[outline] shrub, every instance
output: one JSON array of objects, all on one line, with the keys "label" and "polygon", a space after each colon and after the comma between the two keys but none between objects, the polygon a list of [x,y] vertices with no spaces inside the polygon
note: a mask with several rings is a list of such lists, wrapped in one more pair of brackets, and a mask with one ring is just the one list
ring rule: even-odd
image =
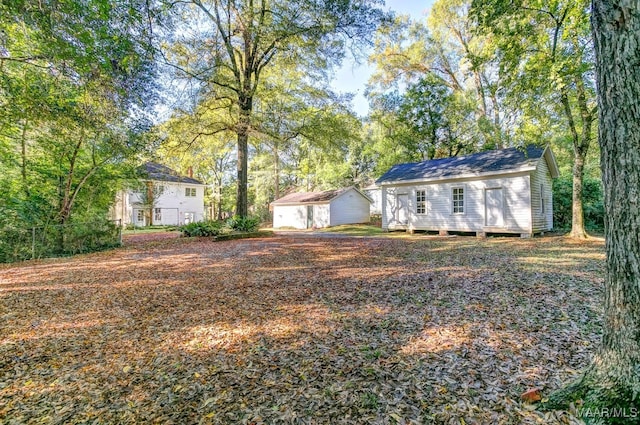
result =
[{"label": "shrub", "polygon": [[94,221],[79,223],[71,223],[64,228],[64,239],[63,252],[66,254],[73,254],[85,252],[92,252],[114,247],[119,245],[119,236],[120,230],[118,226],[110,221],[96,218]]},{"label": "shrub", "polygon": [[[604,227],[604,212],[602,186],[601,181],[592,177],[585,176],[583,180],[583,199],[584,221],[587,230],[601,231]],[[572,176],[569,175],[556,179],[553,184],[554,208],[554,227],[560,229],[567,229],[571,228],[572,214]]]},{"label": "shrub", "polygon": [[0,222],[0,263],[26,260],[34,258],[44,258],[54,256],[61,256],[98,251],[118,246],[120,242],[120,228],[112,222],[101,217],[93,217],[95,221],[81,222],[71,222],[63,227],[59,225],[33,226],[23,221],[15,223]]},{"label": "shrub", "polygon": [[227,220],[227,226],[236,231],[245,232],[252,232],[257,230],[261,220],[257,217],[247,217],[235,216]]},{"label": "shrub", "polygon": [[223,223],[219,221],[207,220],[209,221],[193,222],[182,226],[178,229],[181,231],[183,236],[190,237],[204,236],[206,237],[219,235],[222,231]]}]

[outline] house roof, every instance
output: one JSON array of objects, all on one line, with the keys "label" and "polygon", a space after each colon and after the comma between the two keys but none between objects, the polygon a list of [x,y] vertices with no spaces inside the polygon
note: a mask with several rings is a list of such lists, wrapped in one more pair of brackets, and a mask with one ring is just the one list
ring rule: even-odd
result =
[{"label": "house roof", "polygon": [[510,148],[498,150],[487,151],[469,155],[430,160],[414,163],[398,164],[392,167],[375,182],[379,184],[397,182],[406,182],[420,180],[437,180],[481,175],[502,174],[535,169],[540,159],[544,156],[547,160],[553,177],[557,176],[557,164],[549,148],[542,148],[534,146],[529,146],[524,149],[518,148]]},{"label": "house roof", "polygon": [[380,190],[381,188],[376,183],[372,183],[367,186],[361,189],[364,191],[376,190]]},{"label": "house roof", "polygon": [[300,192],[288,194],[272,202],[271,205],[281,205],[321,203],[329,202],[346,192],[352,189],[354,190],[371,202],[371,199],[354,187],[318,192]]},{"label": "house roof", "polygon": [[141,171],[144,177],[152,180],[170,182],[176,182],[194,184],[205,184],[200,181],[190,177],[180,175],[174,170],[166,166],[153,162],[147,162],[141,167]]}]

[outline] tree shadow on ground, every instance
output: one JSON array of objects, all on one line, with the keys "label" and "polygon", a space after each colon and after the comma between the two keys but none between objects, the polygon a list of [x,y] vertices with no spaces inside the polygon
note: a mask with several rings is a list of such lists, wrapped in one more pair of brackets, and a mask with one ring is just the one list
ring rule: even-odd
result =
[{"label": "tree shadow on ground", "polygon": [[0,304],[2,315],[0,354],[0,416],[19,422],[83,422],[246,423],[448,423],[452,421],[471,423],[562,423],[565,413],[534,413],[518,400],[519,393],[532,385],[552,390],[586,364],[599,335],[603,245],[597,242],[574,245],[561,238],[525,240],[497,239],[482,241],[468,238],[416,240],[275,238],[212,243],[204,240],[170,242],[0,269]]}]

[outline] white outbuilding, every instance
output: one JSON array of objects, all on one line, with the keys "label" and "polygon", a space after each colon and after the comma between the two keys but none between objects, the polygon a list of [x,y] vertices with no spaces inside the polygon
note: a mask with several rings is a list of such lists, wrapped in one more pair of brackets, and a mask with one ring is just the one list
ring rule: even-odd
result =
[{"label": "white outbuilding", "polygon": [[525,237],[553,229],[553,212],[552,179],[558,177],[559,171],[554,155],[549,147],[543,148],[530,146],[525,148],[512,148],[482,152],[470,155],[395,165],[375,182],[382,187],[382,228],[390,230],[406,230],[410,232],[415,230],[438,231],[442,234],[452,231],[461,232],[475,232],[481,236],[490,233],[515,233]]},{"label": "white outbuilding", "polygon": [[273,211],[273,228],[289,227],[298,229],[321,228],[346,224],[367,223],[370,219],[370,209],[371,199],[366,195],[354,187],[320,192],[306,192],[292,193],[272,202],[271,206]]}]

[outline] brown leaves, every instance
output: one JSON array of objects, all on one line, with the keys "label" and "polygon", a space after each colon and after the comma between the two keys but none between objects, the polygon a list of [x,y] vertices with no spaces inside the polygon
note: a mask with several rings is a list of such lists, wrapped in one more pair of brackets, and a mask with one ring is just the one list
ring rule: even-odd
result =
[{"label": "brown leaves", "polygon": [[521,399],[526,402],[530,403],[534,403],[542,400],[541,392],[541,388],[533,388],[528,390],[521,394]]},{"label": "brown leaves", "polygon": [[560,238],[529,239],[421,238],[402,239],[315,238],[303,236],[220,242],[177,239],[138,245],[115,251],[0,267],[0,417],[16,422],[75,423],[95,421],[109,423],[383,423],[528,424],[578,423],[570,412],[539,413],[530,407],[535,398],[520,399],[525,390],[544,388],[549,392],[571,379],[586,365],[599,336],[603,248],[601,242],[573,244]]}]

